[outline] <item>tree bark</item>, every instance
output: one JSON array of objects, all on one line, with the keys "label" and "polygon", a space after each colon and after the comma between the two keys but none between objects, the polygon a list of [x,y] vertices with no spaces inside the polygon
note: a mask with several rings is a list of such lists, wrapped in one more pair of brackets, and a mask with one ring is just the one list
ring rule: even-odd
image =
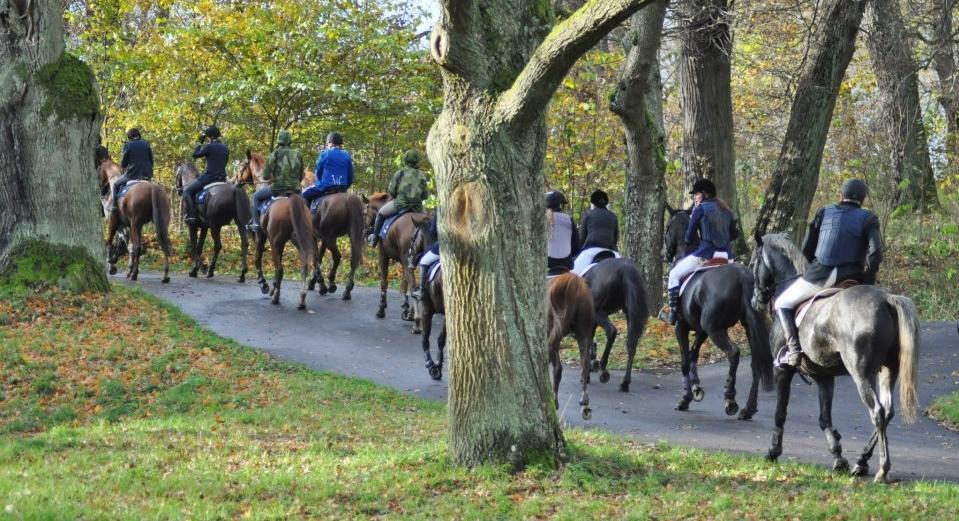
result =
[{"label": "tree bark", "polygon": [[938,101],[945,113],[947,126],[946,147],[947,162],[949,173],[954,175],[959,173],[959,77],[955,57],[955,44],[953,34],[953,10],[955,6],[955,0],[936,0],[938,17],[934,24],[934,32],[931,44],[933,52],[932,65],[938,76],[939,88]]},{"label": "tree bark", "polygon": [[[627,56],[609,109],[622,120],[627,151],[627,169],[625,178],[623,254],[637,264],[643,274],[650,298],[654,299],[662,295],[662,262],[660,252],[663,234],[665,194],[665,152],[662,133],[661,112],[662,87],[659,77],[659,51],[666,8],[669,0],[658,0],[633,16],[627,38]],[[649,310],[658,309],[656,303],[650,302]]]},{"label": "tree bark", "polygon": [[871,27],[867,42],[879,88],[882,94],[885,124],[888,134],[899,204],[909,204],[917,211],[925,212],[939,206],[920,103],[917,79],[918,67],[912,56],[912,46],[907,36],[898,0],[874,0],[870,12]]},{"label": "tree bark", "polygon": [[682,50],[679,65],[683,119],[683,138],[682,151],[685,180],[684,198],[691,203],[688,193],[696,179],[710,178],[717,186],[717,196],[724,200],[735,210],[737,206],[734,139],[731,93],[731,65],[732,43],[729,22],[730,1],[726,0],[684,0],[676,5],[681,24]]},{"label": "tree bark", "polygon": [[[92,71],[79,60],[64,52],[63,25],[60,2],[53,0],[25,1],[0,1],[0,209],[0,272],[9,271],[26,252],[21,246],[41,242],[50,251],[77,256],[71,277],[101,290],[107,289],[102,264],[102,222],[99,215],[98,186],[92,158],[100,123],[99,102]],[[53,274],[61,281],[69,274]]]},{"label": "tree bark", "polygon": [[442,68],[444,83],[444,107],[429,134],[427,147],[431,164],[435,168],[441,207],[439,228],[448,300],[447,315],[451,363],[449,378],[449,449],[452,460],[465,465],[507,461],[518,466],[540,456],[557,457],[562,453],[563,441],[546,369],[545,285],[546,232],[543,166],[546,140],[545,107],[572,64],[606,34],[651,0],[618,0],[590,1],[554,29],[551,4],[544,0],[441,0],[442,13],[431,39],[431,55]]},{"label": "tree bark", "polygon": [[823,151],[840,85],[855,48],[855,41],[866,5],[865,0],[830,0],[823,8],[823,15],[814,37],[809,59],[800,76],[782,148],[754,228],[755,232],[763,234],[775,231],[787,231],[796,240],[801,240],[806,219],[817,187]]}]

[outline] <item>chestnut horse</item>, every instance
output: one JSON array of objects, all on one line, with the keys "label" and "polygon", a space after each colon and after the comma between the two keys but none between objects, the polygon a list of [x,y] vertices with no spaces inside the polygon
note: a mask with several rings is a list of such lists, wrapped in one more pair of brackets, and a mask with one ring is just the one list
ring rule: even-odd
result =
[{"label": "chestnut horse", "polygon": [[122,174],[121,167],[108,158],[98,166],[98,177],[101,185],[102,203],[107,219],[108,230],[106,243],[108,254],[109,272],[112,276],[117,271],[116,262],[122,254],[123,246],[127,243],[130,257],[127,277],[137,281],[141,256],[145,248],[142,243],[142,227],[152,221],[155,226],[157,241],[164,255],[162,283],[169,282],[169,258],[171,251],[168,230],[170,219],[170,206],[168,196],[162,187],[150,181],[132,181],[128,184],[129,188],[125,195],[119,202],[117,212],[107,213],[110,195],[109,185]]},{"label": "chestnut horse", "polygon": [[[376,314],[376,318],[384,318],[387,305],[386,299],[388,284],[388,274],[390,263],[395,260],[400,264],[403,275],[400,287],[403,299],[401,319],[408,321],[414,321],[419,318],[416,306],[411,309],[409,302],[410,295],[409,290],[416,287],[416,277],[415,270],[410,267],[409,257],[411,246],[417,227],[430,221],[430,217],[426,213],[408,212],[398,217],[391,225],[385,238],[379,242],[379,252],[380,286],[381,292],[379,308]],[[371,234],[377,213],[381,208],[391,200],[390,195],[383,193],[375,193],[366,201],[366,226]],[[420,333],[418,324],[414,324],[413,333]]]},{"label": "chestnut horse", "polygon": [[558,406],[558,391],[562,375],[562,364],[559,357],[561,339],[570,334],[576,338],[580,354],[582,392],[580,400],[582,418],[589,421],[592,412],[589,403],[587,388],[590,378],[590,364],[592,339],[594,328],[594,309],[591,291],[585,280],[574,273],[567,272],[551,278],[547,293],[547,313],[548,355],[553,371],[553,384],[554,398]]},{"label": "chestnut horse", "polygon": [[[364,235],[364,203],[357,195],[348,193],[337,193],[325,196],[321,202],[317,215],[313,219],[313,232],[318,244],[318,251],[315,258],[314,273],[308,289],[313,289],[318,281],[320,294],[336,293],[335,277],[342,258],[337,242],[337,237],[349,235],[351,252],[349,276],[342,300],[350,300],[356,271],[362,259]],[[333,262],[326,280],[322,276],[322,261],[327,249],[332,253]]]},{"label": "chestnut horse", "polygon": [[[287,242],[292,239],[298,251],[303,284],[297,308],[301,310],[307,308],[305,303],[309,281],[309,268],[315,248],[311,231],[312,223],[310,212],[304,199],[297,193],[293,193],[276,199],[260,218],[260,232],[256,234],[255,265],[261,290],[265,294],[271,294],[273,304],[279,304],[281,283],[283,275],[283,250]],[[263,187],[262,174],[266,161],[260,153],[251,153],[248,149],[246,158],[241,164],[235,179],[239,184],[241,180],[254,179]],[[267,240],[269,241],[275,270],[274,286],[270,288],[263,274],[262,265],[262,258]]]}]

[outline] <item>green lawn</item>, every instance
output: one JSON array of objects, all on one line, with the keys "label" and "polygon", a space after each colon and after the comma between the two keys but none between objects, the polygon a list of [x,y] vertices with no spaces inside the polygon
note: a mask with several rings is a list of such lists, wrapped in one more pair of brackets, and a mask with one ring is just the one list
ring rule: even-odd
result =
[{"label": "green lawn", "polygon": [[330,517],[507,518],[680,518],[761,519],[786,517],[827,519],[959,518],[959,486],[925,481],[882,486],[800,464],[769,464],[758,458],[641,443],[624,437],[569,429],[570,461],[563,467],[533,466],[518,474],[492,465],[469,470],[451,465],[445,453],[445,405],[417,399],[367,383],[285,364],[206,332],[178,311],[137,290],[115,287],[110,297],[27,297],[0,302],[0,485],[0,516],[14,519],[109,518],[231,518]]},{"label": "green lawn", "polygon": [[941,396],[935,399],[929,410],[930,416],[942,423],[946,426],[954,430],[959,430],[959,391],[949,395]]}]

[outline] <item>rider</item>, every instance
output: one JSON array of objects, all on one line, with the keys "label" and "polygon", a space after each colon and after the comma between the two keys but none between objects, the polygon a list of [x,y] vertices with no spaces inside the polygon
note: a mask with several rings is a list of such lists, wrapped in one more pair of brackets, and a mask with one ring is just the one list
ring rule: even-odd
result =
[{"label": "rider", "polygon": [[95,169],[104,161],[112,159],[108,150],[102,143],[102,137],[98,135],[97,138],[97,142],[95,150]]},{"label": "rider", "polygon": [[153,176],[154,160],[150,144],[142,138],[140,130],[136,128],[130,128],[127,133],[128,141],[124,144],[120,166],[124,170],[124,174],[117,178],[112,185],[112,192],[108,212],[113,212],[117,210],[118,202],[117,193],[131,180],[150,180]]},{"label": "rider", "polygon": [[549,232],[547,267],[550,274],[557,270],[569,270],[573,268],[573,258],[580,248],[580,242],[577,229],[571,217],[563,211],[563,206],[569,203],[562,192],[554,190],[546,193],[546,201]]},{"label": "rider", "polygon": [[583,249],[594,248],[601,248],[616,251],[619,237],[618,222],[617,216],[607,208],[609,201],[608,195],[603,190],[595,190],[590,197],[592,208],[583,214],[579,232],[583,240]]},{"label": "rider", "polygon": [[418,299],[422,295],[426,293],[428,285],[428,273],[431,266],[440,260],[439,254],[438,219],[439,221],[438,209],[434,209],[433,215],[430,223],[429,234],[431,245],[430,249],[423,253],[418,263],[420,274],[420,288],[414,292],[413,297]]},{"label": "rider", "polygon": [[418,167],[421,159],[418,151],[411,149],[404,154],[404,166],[393,175],[388,188],[388,193],[394,199],[383,206],[377,213],[372,233],[368,237],[368,244],[375,247],[379,239],[379,234],[385,220],[403,211],[423,212],[423,202],[428,196],[428,181],[426,175]]},{"label": "rider", "polygon": [[354,179],[353,161],[350,153],[343,149],[343,136],[337,132],[331,132],[326,139],[326,148],[320,155],[315,166],[315,185],[304,190],[302,194],[309,205],[319,197],[335,193],[346,192],[352,184]]},{"label": "rider", "polygon": [[739,237],[736,219],[725,202],[716,197],[716,188],[713,182],[707,179],[698,179],[689,193],[693,195],[695,207],[691,215],[689,224],[684,237],[684,242],[693,243],[698,232],[700,242],[698,248],[691,254],[679,260],[669,272],[667,290],[670,311],[666,321],[675,326],[679,302],[679,294],[682,278],[715,257],[733,260],[733,242]]},{"label": "rider", "polygon": [[262,174],[263,179],[268,182],[272,181],[272,185],[261,188],[254,193],[253,200],[253,219],[246,228],[255,233],[260,230],[260,206],[271,197],[277,196],[285,192],[298,192],[304,173],[304,167],[303,156],[299,150],[291,148],[292,139],[289,130],[281,130],[278,136],[278,146],[270,155],[267,161]]},{"label": "rider", "polygon": [[804,255],[811,263],[805,273],[788,287],[775,301],[775,309],[786,336],[787,351],[780,361],[781,366],[798,367],[802,354],[795,318],[795,307],[822,290],[843,281],[851,279],[868,284],[874,284],[882,257],[882,242],[879,221],[876,215],[860,207],[868,194],[866,185],[863,181],[854,179],[845,181],[841,190],[839,203],[820,208],[809,225],[802,249]]},{"label": "rider", "polygon": [[[202,157],[206,157],[206,168],[202,175],[189,185],[182,189],[182,193],[186,208],[186,216],[184,220],[188,224],[193,224],[197,222],[195,197],[206,185],[216,182],[226,182],[226,167],[229,157],[228,147],[220,141],[221,135],[220,130],[215,126],[211,125],[201,133],[198,139],[199,143],[195,148],[192,155],[194,159]],[[204,144],[208,138],[208,143]]]}]

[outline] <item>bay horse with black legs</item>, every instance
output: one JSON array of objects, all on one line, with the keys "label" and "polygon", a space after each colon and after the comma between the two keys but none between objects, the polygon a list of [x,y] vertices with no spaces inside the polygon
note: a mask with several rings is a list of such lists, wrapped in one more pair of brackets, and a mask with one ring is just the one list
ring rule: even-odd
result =
[{"label": "bay horse with black legs", "polygon": [[[435,314],[445,314],[445,306],[443,286],[442,266],[436,266],[431,279],[427,281],[419,302],[420,309],[419,313],[422,326],[422,345],[426,367],[432,379],[441,380],[446,342],[446,328],[445,319],[437,340],[438,353],[436,360],[432,358],[430,348],[430,338],[432,330],[432,322]],[[434,245],[429,231],[430,223],[427,222],[419,225],[411,245],[410,263],[414,263],[417,255],[427,251]],[[417,267],[410,265],[411,270]]]},{"label": "bay horse with black legs", "polygon": [[627,363],[624,377],[620,387],[621,392],[628,392],[631,380],[631,373],[637,345],[644,331],[648,318],[648,298],[642,276],[637,266],[631,260],[620,258],[611,258],[601,261],[584,273],[583,277],[590,289],[594,305],[596,325],[603,328],[606,336],[606,343],[599,365],[601,382],[608,382],[610,377],[607,367],[611,349],[618,332],[608,316],[622,310],[627,322],[627,335],[625,347],[627,352]]},{"label": "bay horse with black legs", "polygon": [[[345,235],[350,238],[350,271],[342,299],[350,301],[355,282],[355,273],[362,260],[364,241],[364,203],[357,195],[348,193],[337,193],[323,197],[319,204],[318,210],[313,219],[313,234],[319,244],[314,264],[314,273],[309,285],[311,291],[319,282],[319,294],[336,293],[335,277],[342,258],[337,239]],[[333,259],[328,277],[325,281],[322,274],[322,261],[327,249],[331,252]],[[328,279],[329,285],[325,284]]]},{"label": "bay horse with black legs", "polygon": [[590,378],[590,356],[592,337],[595,328],[594,317],[594,308],[590,290],[584,279],[570,271],[551,278],[548,284],[547,297],[547,326],[549,362],[553,371],[553,384],[554,398],[559,409],[558,392],[562,376],[562,365],[559,355],[561,340],[568,335],[575,336],[579,350],[581,366],[581,395],[579,403],[583,419],[590,420],[592,412],[589,403],[587,388]]},{"label": "bay horse with black legs", "polygon": [[[400,291],[403,297],[401,318],[406,321],[415,321],[418,317],[416,306],[411,307],[409,303],[411,289],[416,287],[416,279],[415,270],[410,268],[409,255],[413,238],[418,226],[430,222],[430,216],[424,213],[408,212],[402,214],[392,222],[385,237],[378,242],[379,255],[380,287],[381,291],[379,307],[376,313],[376,318],[384,318],[387,305],[388,274],[390,263],[395,261],[400,264],[403,276],[401,280]],[[392,199],[386,193],[375,193],[366,201],[366,225],[368,232],[372,233],[373,226],[378,211]],[[413,333],[420,333],[419,324],[414,324]]]},{"label": "bay horse with black legs", "polygon": [[[309,270],[315,249],[315,244],[312,233],[312,219],[305,201],[297,192],[272,199],[269,208],[260,216],[260,232],[256,234],[255,265],[257,272],[257,280],[263,293],[271,295],[273,304],[279,304],[281,283],[283,276],[283,248],[292,239],[298,251],[303,285],[297,309],[305,310],[309,279]],[[247,151],[247,157],[241,164],[236,179],[241,180],[254,179],[262,185],[262,171],[265,166],[263,155]],[[264,276],[262,266],[262,257],[268,240],[270,244],[275,273],[274,283],[271,290]]]},{"label": "bay horse with black legs", "polygon": [[[108,252],[109,271],[111,275],[117,273],[116,264],[123,252],[123,244],[127,242],[130,257],[127,277],[137,281],[141,256],[144,251],[142,236],[142,228],[146,223],[153,222],[158,243],[164,255],[162,283],[169,283],[169,257],[171,253],[168,228],[170,220],[170,206],[168,196],[162,187],[150,181],[128,181],[125,193],[119,201],[117,212],[107,213],[108,230],[106,244]],[[123,173],[116,163],[108,159],[100,164],[98,170],[101,187],[101,193],[105,193],[102,200],[105,210],[109,205],[109,190],[105,188]]]},{"label": "bay horse with black legs", "polygon": [[[890,464],[886,429],[894,414],[893,390],[899,376],[900,405],[906,423],[914,423],[918,407],[918,362],[920,339],[918,315],[911,299],[875,286],[858,285],[815,300],[800,315],[799,333],[804,355],[798,371],[814,379],[819,389],[820,413],[819,422],[834,460],[833,468],[838,471],[848,470],[848,462],[842,455],[839,432],[832,425],[832,402],[835,376],[847,375],[851,376],[868,411],[874,430],[851,473],[859,477],[868,474],[868,463],[878,443],[880,454],[880,468],[875,477],[875,482],[887,482]],[[756,246],[750,263],[757,282],[753,302],[758,309],[768,309],[770,302],[806,269],[806,259],[785,234],[772,234],[755,238]],[[796,369],[777,370],[777,403],[775,428],[767,458],[774,461],[781,455],[783,431],[790,394],[790,385]],[[779,323],[775,321],[773,345],[779,348],[785,345],[785,336]]]},{"label": "bay horse with black legs", "polygon": [[[682,356],[683,395],[675,408],[682,411],[687,410],[691,401],[701,401],[705,393],[700,384],[697,366],[700,349],[708,338],[728,356],[729,368],[724,394],[726,415],[734,415],[739,410],[739,419],[750,419],[758,411],[758,387],[761,381],[764,390],[771,390],[773,381],[773,360],[769,342],[769,334],[764,319],[751,305],[754,281],[752,272],[742,264],[731,263],[704,270],[691,275],[681,296],[675,332]],[[738,323],[745,329],[752,354],[751,360],[752,380],[746,406],[741,412],[736,399],[736,376],[741,350],[729,339],[728,330]],[[664,261],[671,263],[677,255],[694,249],[682,240],[690,219],[689,211],[668,209],[672,216],[667,227],[664,240]],[[691,347],[689,342],[690,332],[696,334]]]},{"label": "bay horse with black legs", "polygon": [[[213,278],[219,255],[222,249],[221,228],[232,221],[236,224],[241,243],[241,270],[238,282],[244,282],[248,268],[247,260],[248,248],[248,233],[245,227],[252,217],[249,198],[242,187],[226,182],[212,184],[205,195],[201,192],[204,202],[197,204],[198,223],[189,225],[190,248],[194,259],[194,266],[189,273],[189,277],[196,277],[203,266],[202,255],[208,229],[214,242],[213,254],[206,272],[206,278]],[[176,163],[175,185],[179,191],[199,177],[199,172],[192,161],[181,160]]]}]

